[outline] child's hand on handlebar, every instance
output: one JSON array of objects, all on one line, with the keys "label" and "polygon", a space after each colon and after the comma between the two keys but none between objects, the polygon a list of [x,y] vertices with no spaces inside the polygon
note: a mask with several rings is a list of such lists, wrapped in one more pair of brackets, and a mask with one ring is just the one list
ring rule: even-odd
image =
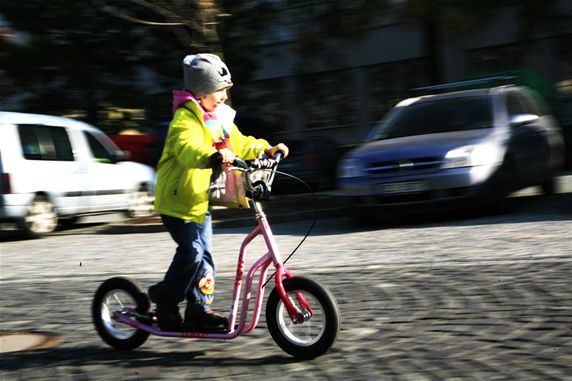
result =
[{"label": "child's hand on handlebar", "polygon": [[230,149],[226,148],[223,148],[218,151],[220,153],[222,160],[222,164],[227,165],[229,165],[233,163],[235,159],[235,155]]},{"label": "child's hand on handlebar", "polygon": [[275,156],[277,152],[282,152],[283,155],[283,159],[287,157],[289,153],[289,149],[285,144],[281,143],[278,144],[272,147],[266,149],[265,152],[268,156],[273,157]]}]

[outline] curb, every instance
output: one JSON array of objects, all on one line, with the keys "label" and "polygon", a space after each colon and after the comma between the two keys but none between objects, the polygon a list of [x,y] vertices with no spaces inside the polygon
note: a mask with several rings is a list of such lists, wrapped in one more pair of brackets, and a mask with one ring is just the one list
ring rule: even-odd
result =
[{"label": "curb", "polygon": [[[265,212],[269,220],[273,223],[286,223],[304,220],[334,218],[350,215],[351,204],[349,199],[333,191],[331,192],[323,192],[315,194],[316,199],[309,193],[273,196],[272,202],[264,202]],[[111,224],[99,230],[99,234],[118,234],[166,232],[159,216],[148,217]],[[253,211],[242,209],[215,208],[213,212],[213,228],[231,228],[252,226],[255,224]],[[572,192],[572,170],[565,170],[559,174],[560,193]]]},{"label": "curb", "polygon": [[[265,203],[265,214],[271,223],[284,223],[305,220],[329,218],[343,216],[346,212],[346,206],[343,199],[329,193],[316,194],[316,201],[311,194],[299,194],[284,196],[277,196],[271,203]],[[115,223],[106,226],[99,230],[98,234],[115,234],[148,233],[166,232],[159,216],[152,216],[143,218]],[[253,211],[244,209],[215,208],[213,212],[213,228],[230,228],[254,226],[256,224]]]}]

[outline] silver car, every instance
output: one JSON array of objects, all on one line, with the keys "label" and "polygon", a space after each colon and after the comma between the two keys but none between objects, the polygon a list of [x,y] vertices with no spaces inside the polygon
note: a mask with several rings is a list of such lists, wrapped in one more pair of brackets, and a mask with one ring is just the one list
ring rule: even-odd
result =
[{"label": "silver car", "polygon": [[346,154],[338,168],[338,185],[344,195],[353,197],[356,205],[371,211],[373,206],[386,205],[434,204],[440,203],[444,206],[457,205],[457,202],[483,203],[501,206],[507,195],[516,190],[538,184],[546,194],[555,193],[557,171],[564,163],[564,146],[560,129],[537,95],[524,86],[507,85],[483,89],[459,91],[411,98],[402,101],[387,114],[372,131],[365,143]]}]

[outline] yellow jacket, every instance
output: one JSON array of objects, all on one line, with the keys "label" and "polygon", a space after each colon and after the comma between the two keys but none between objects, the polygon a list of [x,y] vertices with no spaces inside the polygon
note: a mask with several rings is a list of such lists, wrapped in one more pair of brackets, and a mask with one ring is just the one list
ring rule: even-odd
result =
[{"label": "yellow jacket", "polygon": [[[212,134],[206,126],[203,120],[203,113],[199,106],[193,101],[189,101],[176,110],[173,119],[170,124],[162,155],[158,164],[155,192],[155,208],[158,213],[199,223],[203,223],[208,209],[209,198],[208,193],[212,171],[208,166],[209,158],[216,150],[213,146]],[[224,125],[225,129],[229,132],[231,145],[235,154],[244,159],[249,160],[254,159],[271,145],[265,140],[243,135],[234,123],[230,122],[231,126]]]}]

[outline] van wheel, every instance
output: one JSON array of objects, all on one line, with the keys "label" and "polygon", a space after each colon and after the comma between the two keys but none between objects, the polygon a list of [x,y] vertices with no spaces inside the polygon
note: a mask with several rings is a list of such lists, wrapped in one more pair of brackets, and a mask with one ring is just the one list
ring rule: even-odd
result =
[{"label": "van wheel", "polygon": [[127,216],[131,218],[138,218],[149,217],[154,214],[154,206],[153,204],[154,198],[152,194],[147,187],[143,185],[136,191],[132,193],[130,199],[129,204],[129,208],[127,211]]},{"label": "van wheel", "polygon": [[27,206],[27,213],[24,219],[19,224],[20,229],[28,238],[37,238],[53,232],[58,227],[58,217],[52,204],[46,197],[38,196]]}]

